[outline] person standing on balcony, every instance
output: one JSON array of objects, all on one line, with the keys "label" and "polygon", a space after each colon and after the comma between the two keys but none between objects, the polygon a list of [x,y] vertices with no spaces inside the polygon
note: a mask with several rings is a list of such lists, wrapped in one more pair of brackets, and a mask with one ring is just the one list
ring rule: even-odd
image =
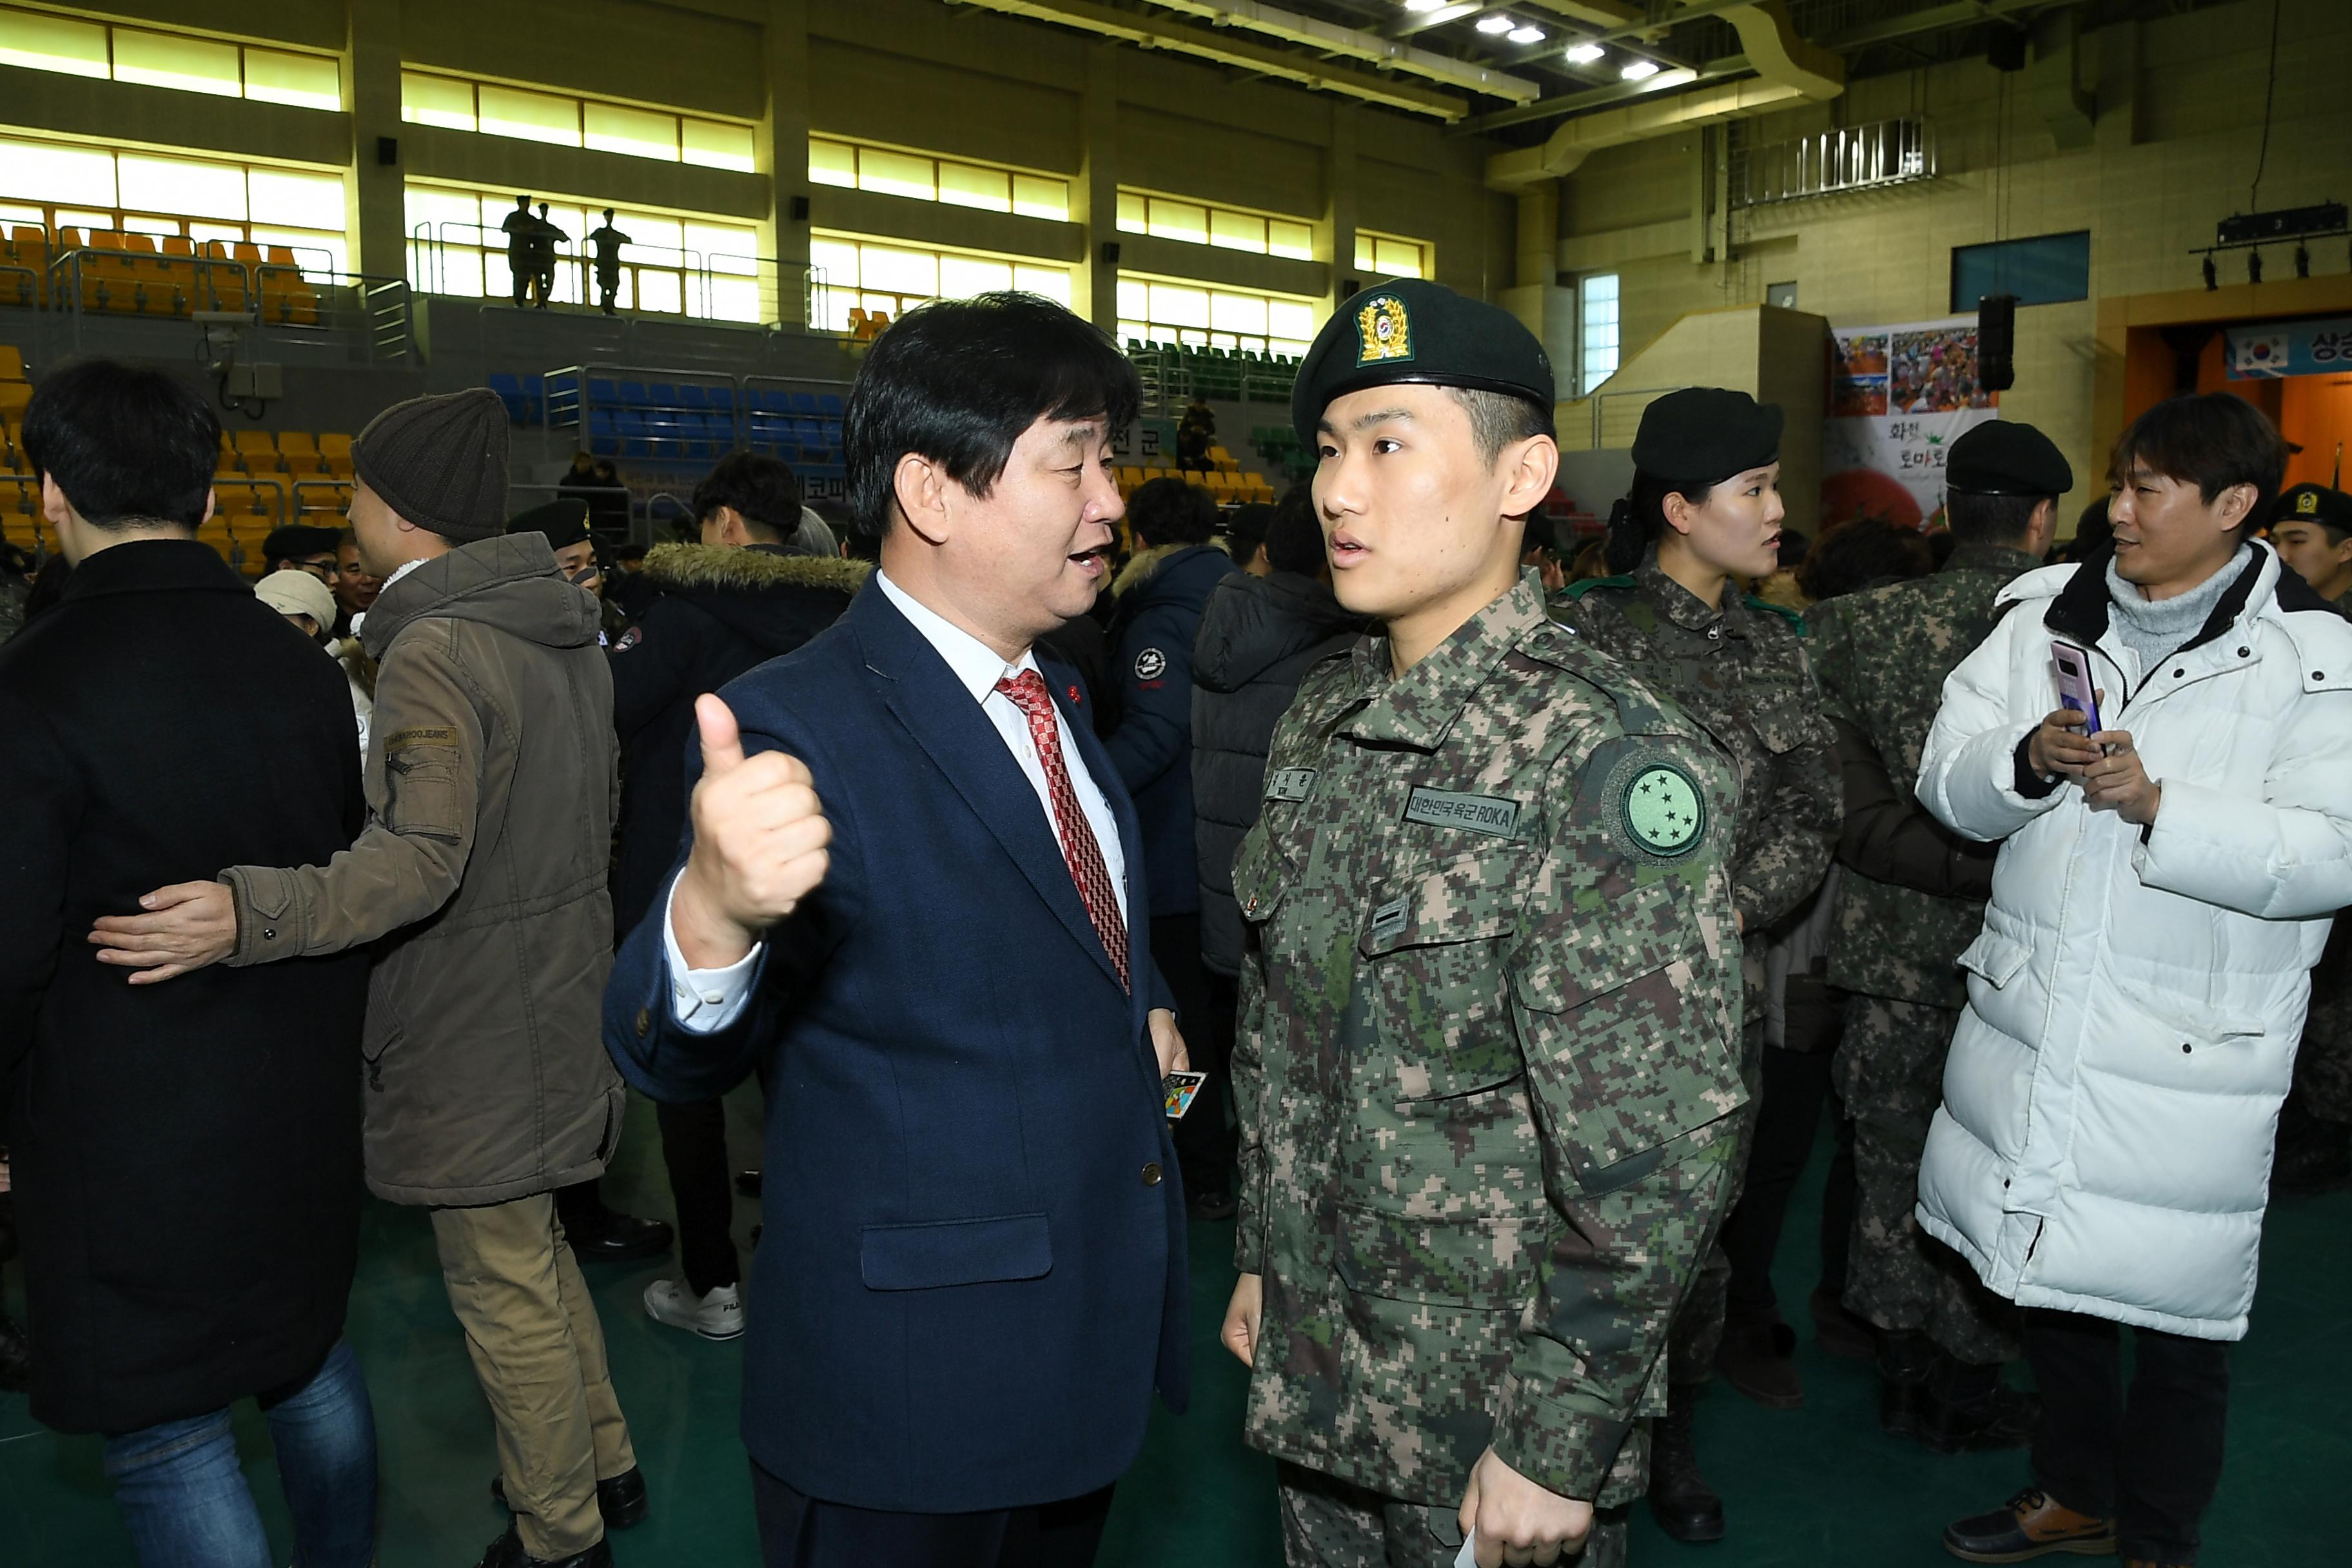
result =
[{"label": "person standing on balcony", "polygon": [[552,294],[557,261],[557,245],[570,241],[569,233],[549,218],[549,204],[541,201],[538,205],[536,225],[533,230],[532,259],[536,294],[536,308],[545,310]]},{"label": "person standing on balcony", "polygon": [[532,256],[532,237],[537,221],[530,212],[530,195],[518,195],[516,210],[506,216],[499,227],[508,237],[508,258],[512,287],[512,303],[519,308],[525,304],[534,273]]},{"label": "person standing on balcony", "polygon": [[620,279],[620,247],[633,242],[630,237],[614,226],[614,209],[603,209],[603,225],[585,237],[594,251],[595,281],[601,297],[600,307],[608,317],[616,314],[614,303]]}]

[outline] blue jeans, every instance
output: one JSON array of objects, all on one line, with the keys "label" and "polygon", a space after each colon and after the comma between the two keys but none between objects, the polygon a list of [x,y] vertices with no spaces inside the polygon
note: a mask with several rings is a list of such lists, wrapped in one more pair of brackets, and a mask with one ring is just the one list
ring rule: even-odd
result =
[{"label": "blue jeans", "polygon": [[[238,1463],[228,1409],[108,1438],[103,1460],[142,1568],[274,1568],[268,1540]],[[371,1402],[355,1356],[347,1341],[339,1341],[316,1375],[301,1389],[266,1408],[282,1485],[295,1525],[295,1568],[367,1568],[373,1557],[376,1492],[376,1445]]]}]

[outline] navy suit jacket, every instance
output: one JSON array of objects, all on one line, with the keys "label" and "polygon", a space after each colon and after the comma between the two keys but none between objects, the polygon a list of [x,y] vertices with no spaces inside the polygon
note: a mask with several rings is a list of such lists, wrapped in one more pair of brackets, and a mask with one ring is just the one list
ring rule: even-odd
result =
[{"label": "navy suit jacket", "polygon": [[[1143,851],[1132,805],[1090,726],[1072,714],[1068,731],[1116,816],[1125,858],[1134,992],[1122,987],[1081,900],[1037,795],[989,720],[929,644],[880,591],[866,590],[826,633],[724,688],[749,752],[780,748],[807,763],[835,830],[828,879],[766,942],[751,1004],[728,1030],[697,1037],[675,1026],[662,924],[667,888],[622,948],[606,995],[605,1039],[624,1076],[656,1100],[685,1100],[719,1095],[756,1068],[767,1089],[763,1235],[753,1263],[742,1415],[744,1441],[758,1464],[808,1496],[868,1509],[940,1513],[1025,1506],[1079,1495],[1116,1480],[1140,1450],[1153,1386],[1180,1411],[1189,1387],[1185,1213],[1145,1014],[1169,1001],[1150,958]],[[1074,687],[1067,671],[1047,670],[1058,704]]]}]

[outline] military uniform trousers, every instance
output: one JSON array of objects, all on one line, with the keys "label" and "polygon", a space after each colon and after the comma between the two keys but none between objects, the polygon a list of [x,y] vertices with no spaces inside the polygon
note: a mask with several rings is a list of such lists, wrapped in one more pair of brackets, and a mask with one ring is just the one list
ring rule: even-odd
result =
[{"label": "military uniform trousers", "polygon": [[1923,1232],[1915,1216],[1921,1161],[1934,1113],[1940,1103],[1942,1075],[1959,1010],[1857,994],[1847,1002],[1845,1028],[1833,1065],[1834,1082],[1853,1123],[1857,1208],[1844,1304],[1883,1330],[1924,1331],[1937,1347],[1966,1364],[1994,1364],[2018,1356],[2013,1308],[1987,1290],[1958,1254]]},{"label": "military uniform trousers", "polygon": [[1748,1103],[1738,1115],[1738,1125],[1721,1205],[1710,1225],[1700,1255],[1701,1260],[1670,1327],[1667,1352],[1668,1383],[1680,1387],[1703,1384],[1709,1379],[1725,1331],[1732,1268],[1721,1242],[1722,1226],[1738,1206],[1744,1191],[1760,1100],[1763,1030],[1760,1008],[1754,1008],[1742,1032],[1741,1075]]},{"label": "military uniform trousers", "polygon": [[[1464,1540],[1456,1504],[1425,1505],[1388,1498],[1368,1489],[1285,1461],[1277,1468],[1286,1568],[1454,1568]],[[1581,1568],[1623,1568],[1627,1561],[1627,1521],[1623,1509],[1596,1510],[1593,1528],[1581,1554],[1559,1560]]]}]

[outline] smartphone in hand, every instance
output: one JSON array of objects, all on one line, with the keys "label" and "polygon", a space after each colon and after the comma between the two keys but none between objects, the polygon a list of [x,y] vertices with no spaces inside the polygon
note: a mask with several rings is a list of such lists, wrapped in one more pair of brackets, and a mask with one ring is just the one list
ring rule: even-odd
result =
[{"label": "smartphone in hand", "polygon": [[2053,639],[2052,652],[2058,674],[2057,688],[2062,705],[2085,715],[2087,724],[2083,732],[2087,736],[2105,729],[2098,710],[2095,690],[2092,683],[2089,652],[2066,639]]}]

